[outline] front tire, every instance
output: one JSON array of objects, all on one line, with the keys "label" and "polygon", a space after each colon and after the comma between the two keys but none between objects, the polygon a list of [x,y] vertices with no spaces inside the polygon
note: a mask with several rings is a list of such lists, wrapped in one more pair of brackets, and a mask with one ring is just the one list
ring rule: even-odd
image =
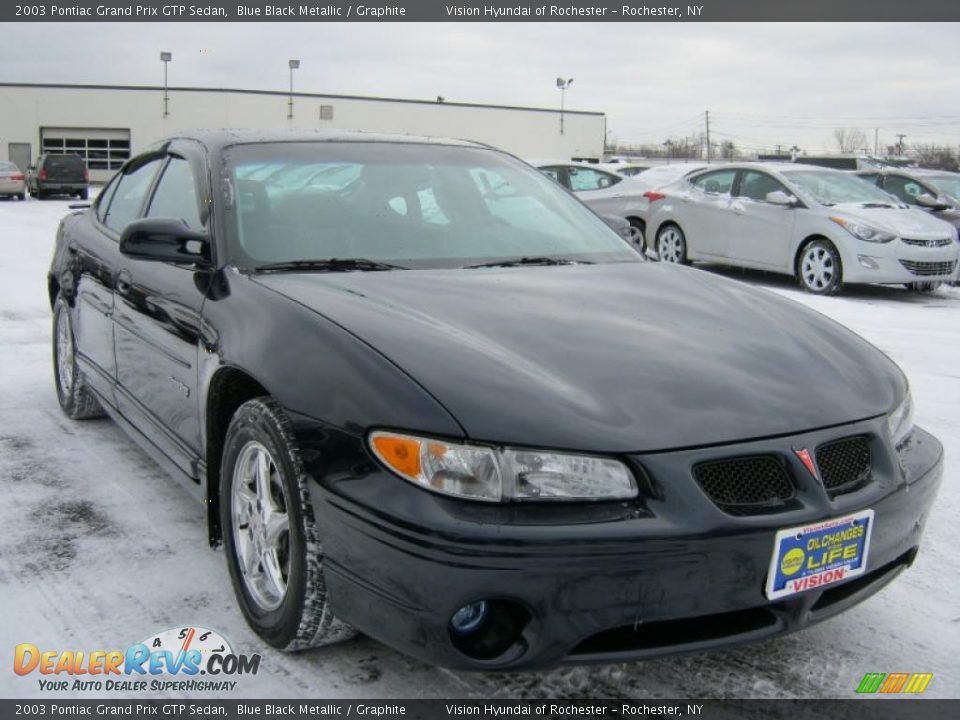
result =
[{"label": "front tire", "polygon": [[220,492],[221,525],[228,564],[236,596],[247,622],[260,637],[272,646],[289,651],[325,645],[348,639],[357,633],[354,629],[333,615],[329,606],[323,574],[323,551],[309,496],[308,480],[290,423],[280,406],[268,396],[247,401],[235,413],[227,430],[221,467]]},{"label": "front tire", "polygon": [[91,419],[104,416],[104,412],[98,400],[87,387],[86,382],[76,363],[75,343],[69,307],[63,297],[58,297],[54,307],[53,334],[53,359],[55,386],[60,407],[67,416],[75,420]]},{"label": "front tire", "polygon": [[833,244],[825,239],[816,239],[804,246],[799,256],[797,264],[797,276],[800,287],[813,294],[822,295],[829,295],[838,292],[842,285],[842,264],[839,254]]},{"label": "front tire", "polygon": [[676,225],[671,223],[663,226],[658,230],[656,238],[656,255],[661,262],[668,262],[678,264],[687,264],[687,249],[684,232]]}]

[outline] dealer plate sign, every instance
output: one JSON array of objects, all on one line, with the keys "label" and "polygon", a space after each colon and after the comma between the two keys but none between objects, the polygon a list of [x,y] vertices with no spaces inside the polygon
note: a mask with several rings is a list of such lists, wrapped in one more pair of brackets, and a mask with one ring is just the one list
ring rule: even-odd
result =
[{"label": "dealer plate sign", "polygon": [[813,524],[780,530],[776,535],[766,588],[766,596],[772,600],[819,588],[861,575],[866,569],[870,538],[873,527],[874,511],[869,509],[854,514]]}]

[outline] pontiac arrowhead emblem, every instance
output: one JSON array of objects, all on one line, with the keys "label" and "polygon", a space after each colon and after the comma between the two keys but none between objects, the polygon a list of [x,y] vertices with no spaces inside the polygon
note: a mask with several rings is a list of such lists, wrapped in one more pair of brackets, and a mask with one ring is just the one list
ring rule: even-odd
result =
[{"label": "pontiac arrowhead emblem", "polygon": [[805,448],[798,449],[794,448],[794,452],[806,468],[815,479],[819,481],[820,477],[817,468],[809,451]]}]

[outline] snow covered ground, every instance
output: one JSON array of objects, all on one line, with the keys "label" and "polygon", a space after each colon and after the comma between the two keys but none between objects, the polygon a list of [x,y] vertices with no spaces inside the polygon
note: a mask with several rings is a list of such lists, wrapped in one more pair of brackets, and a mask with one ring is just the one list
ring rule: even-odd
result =
[{"label": "snow covered ground", "polygon": [[364,638],[338,646],[289,656],[264,647],[247,628],[236,605],[222,553],[207,549],[202,510],[108,420],[74,424],[61,415],[54,393],[50,359],[50,311],[44,283],[58,219],[67,211],[67,201],[0,201],[0,528],[0,697],[40,696],[36,677],[15,677],[9,664],[15,643],[30,642],[47,649],[109,649],[124,646],[167,628],[194,625],[218,629],[238,652],[263,654],[260,674],[245,678],[235,696],[262,697],[634,697],[643,699],[697,697],[850,697],[865,672],[934,672],[927,696],[960,697],[960,555],[956,525],[960,503],[960,288],[944,288],[929,296],[882,288],[848,289],[841,297],[817,298],[800,293],[785,278],[727,270],[719,271],[802,302],[847,325],[891,355],[908,372],[920,423],[944,441],[947,451],[946,478],[917,563],[891,586],[853,610],[799,634],[730,651],[629,664],[507,675],[459,673],[432,668]]}]

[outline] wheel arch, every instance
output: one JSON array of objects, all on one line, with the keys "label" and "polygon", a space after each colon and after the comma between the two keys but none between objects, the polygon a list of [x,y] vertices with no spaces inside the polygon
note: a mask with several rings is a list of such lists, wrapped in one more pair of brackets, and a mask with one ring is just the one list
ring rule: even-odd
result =
[{"label": "wheel arch", "polygon": [[219,505],[220,499],[220,470],[225,437],[231,418],[242,404],[254,398],[271,395],[265,386],[244,370],[233,366],[223,366],[214,373],[207,387],[204,408],[206,483],[206,497],[209,540],[211,548],[221,545],[221,531]]},{"label": "wheel arch", "polygon": [[802,253],[810,243],[819,240],[829,242],[836,252],[837,256],[841,263],[841,272],[842,268],[843,258],[837,245],[831,238],[824,234],[820,233],[811,233],[800,241],[795,250],[791,267],[794,277],[799,278],[800,273],[799,268]]}]

